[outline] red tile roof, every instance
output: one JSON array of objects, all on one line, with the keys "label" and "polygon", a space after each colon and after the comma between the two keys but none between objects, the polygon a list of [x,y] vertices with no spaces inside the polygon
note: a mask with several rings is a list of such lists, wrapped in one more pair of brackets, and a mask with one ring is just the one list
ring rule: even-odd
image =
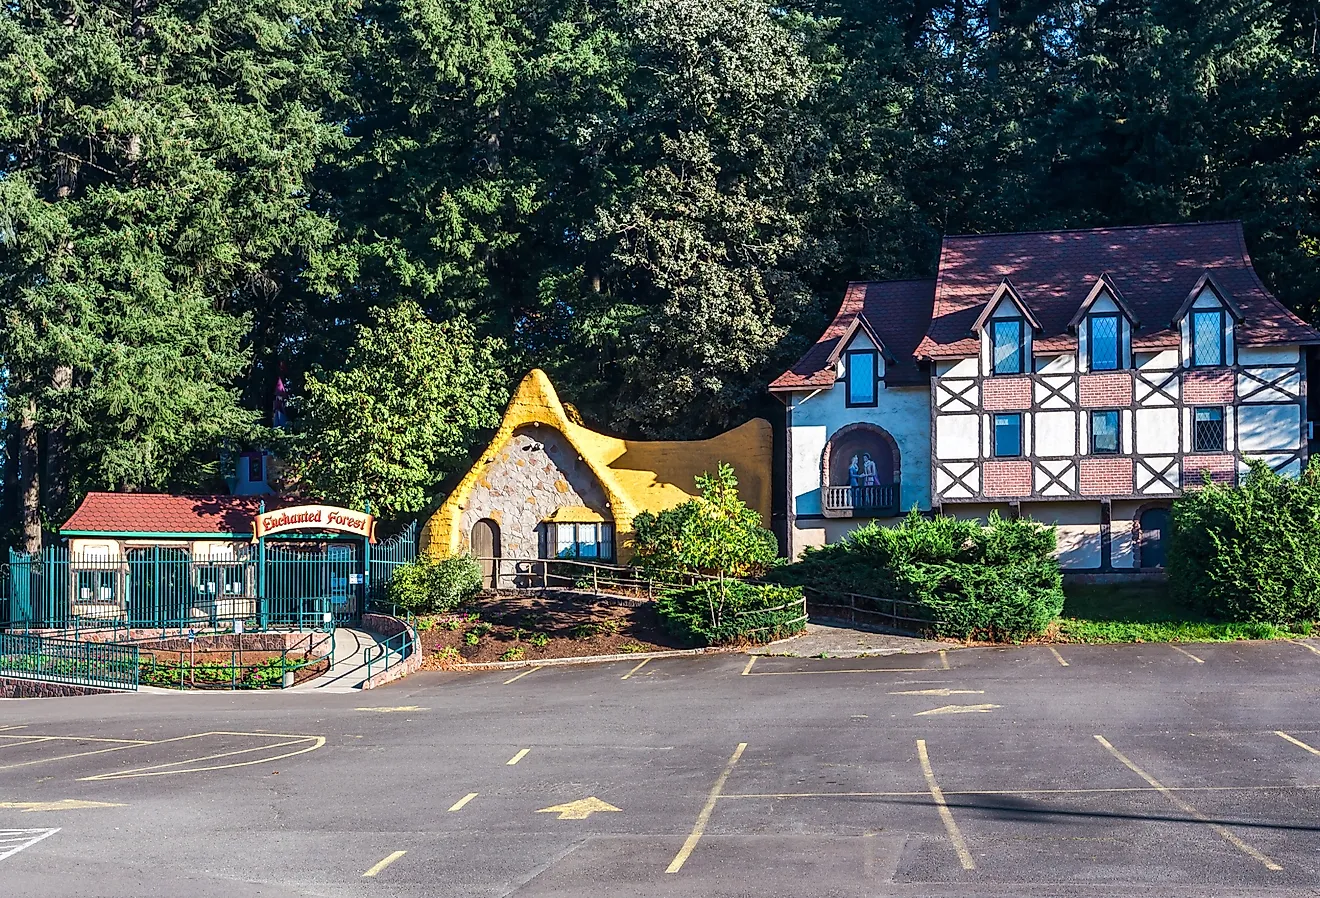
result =
[{"label": "red tile roof", "polygon": [[848,285],[843,302],[836,316],[819,340],[798,362],[770,385],[772,391],[832,386],[836,374],[828,362],[829,358],[859,313],[864,314],[867,322],[896,361],[887,362],[885,382],[894,385],[926,383],[927,377],[917,366],[912,354],[926,332],[931,313],[935,279],[875,282],[853,282]]},{"label": "red tile roof", "polygon": [[112,534],[135,533],[161,533],[199,535],[230,534],[250,535],[253,531],[253,521],[263,497],[257,496],[209,495],[187,496],[165,494],[92,492],[88,494],[62,528],[62,532],[90,532]]},{"label": "red tile roof", "polygon": [[1251,265],[1239,221],[947,237],[942,244],[932,321],[915,354],[922,359],[973,356],[980,346],[970,327],[1002,281],[1007,277],[1043,325],[1034,343],[1038,351],[1075,349],[1077,341],[1067,325],[1100,276],[1106,273],[1138,316],[1142,326],[1132,335],[1134,348],[1177,348],[1181,339],[1170,322],[1207,269],[1241,309],[1245,319],[1235,332],[1239,344],[1320,343],[1320,335],[1275,299],[1262,284]]}]

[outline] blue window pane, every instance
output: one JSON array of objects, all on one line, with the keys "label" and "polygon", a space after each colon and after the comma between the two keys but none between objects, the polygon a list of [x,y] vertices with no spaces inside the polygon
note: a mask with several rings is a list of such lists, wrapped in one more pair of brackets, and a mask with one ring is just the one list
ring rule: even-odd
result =
[{"label": "blue window pane", "polygon": [[1007,456],[1021,456],[1021,416],[1017,414],[1009,415],[995,415],[994,420],[994,455],[998,457]]},{"label": "blue window pane", "polygon": [[993,321],[992,332],[993,354],[993,369],[995,374],[1022,374],[1022,322],[1018,320]]},{"label": "blue window pane", "polygon": [[1096,370],[1113,370],[1119,368],[1119,324],[1117,316],[1094,316],[1090,320],[1089,335],[1091,359],[1091,369]]},{"label": "blue window pane", "polygon": [[1223,364],[1223,315],[1218,310],[1209,312],[1194,312],[1191,317],[1193,364],[1200,366],[1211,366]]},{"label": "blue window pane", "polygon": [[1119,451],[1118,429],[1119,413],[1115,411],[1092,412],[1092,452],[1100,454],[1108,453],[1113,454]]},{"label": "blue window pane", "polygon": [[846,374],[847,378],[848,402],[853,405],[868,405],[876,402],[876,363],[875,354],[871,352],[848,353]]}]

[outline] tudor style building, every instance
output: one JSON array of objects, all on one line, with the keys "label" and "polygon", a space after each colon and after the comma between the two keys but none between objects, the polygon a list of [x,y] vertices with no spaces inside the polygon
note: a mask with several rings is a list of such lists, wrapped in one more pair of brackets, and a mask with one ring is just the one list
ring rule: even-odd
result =
[{"label": "tudor style building", "polygon": [[1306,352],[1320,336],[1268,293],[1252,268],[1237,222],[955,237],[945,238],[935,280],[851,284],[837,318],[812,350],[770,386],[788,406],[788,552],[833,540],[861,520],[888,519],[912,507],[983,517],[995,509],[1058,525],[1061,563],[1072,570],[1120,570],[1163,566],[1162,536],[1172,498],[1205,480],[1235,483],[1252,457],[1294,474],[1307,460]]}]

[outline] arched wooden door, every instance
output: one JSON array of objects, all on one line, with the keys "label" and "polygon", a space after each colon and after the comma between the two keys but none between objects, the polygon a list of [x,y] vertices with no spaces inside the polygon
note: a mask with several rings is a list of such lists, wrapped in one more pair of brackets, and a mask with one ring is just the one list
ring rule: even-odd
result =
[{"label": "arched wooden door", "polygon": [[484,587],[494,589],[498,587],[498,561],[502,556],[499,524],[490,519],[484,518],[477,521],[472,528],[470,544],[474,555],[479,559],[482,566]]},{"label": "arched wooden door", "polygon": [[1139,547],[1139,560],[1141,568],[1161,568],[1165,566],[1165,539],[1169,529],[1170,515],[1168,508],[1148,508],[1140,514],[1139,525],[1140,536]]}]

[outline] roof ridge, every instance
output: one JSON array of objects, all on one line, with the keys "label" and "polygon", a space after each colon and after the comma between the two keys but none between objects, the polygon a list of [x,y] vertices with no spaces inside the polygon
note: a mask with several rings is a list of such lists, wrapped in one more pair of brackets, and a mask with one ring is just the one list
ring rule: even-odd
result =
[{"label": "roof ridge", "polygon": [[912,283],[937,280],[937,276],[933,275],[926,277],[900,278],[872,279],[866,280],[848,280],[847,286],[858,285],[885,284],[896,283]]},{"label": "roof ridge", "polygon": [[943,239],[985,239],[1003,237],[1014,237],[1053,234],[1072,234],[1143,230],[1155,230],[1232,225],[1241,228],[1241,219],[1220,219],[1220,220],[1185,222],[1165,222],[1143,225],[1119,225],[1092,227],[1060,228],[1049,228],[1030,230],[1002,232],[946,234]]}]

